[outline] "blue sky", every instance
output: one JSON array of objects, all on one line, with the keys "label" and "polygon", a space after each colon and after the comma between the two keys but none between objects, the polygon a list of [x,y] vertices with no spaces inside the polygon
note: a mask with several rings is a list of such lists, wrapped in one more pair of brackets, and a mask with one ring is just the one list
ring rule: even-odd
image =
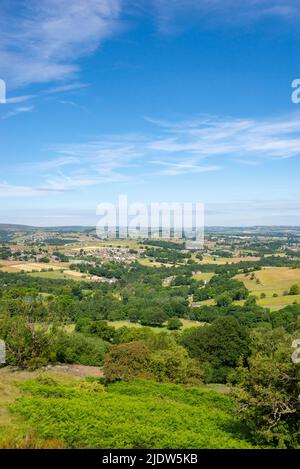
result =
[{"label": "blue sky", "polygon": [[300,4],[298,0],[172,0],[72,0],[64,2],[57,0],[2,0],[0,23],[0,78],[5,80],[7,88],[6,104],[0,104],[0,222],[48,225],[95,224],[95,206],[101,202],[117,202],[118,194],[127,194],[130,202],[172,202],[199,201],[206,204],[206,225],[248,225],[259,224],[300,225],[300,106],[291,102],[291,82],[300,76],[300,43],[299,34]]}]

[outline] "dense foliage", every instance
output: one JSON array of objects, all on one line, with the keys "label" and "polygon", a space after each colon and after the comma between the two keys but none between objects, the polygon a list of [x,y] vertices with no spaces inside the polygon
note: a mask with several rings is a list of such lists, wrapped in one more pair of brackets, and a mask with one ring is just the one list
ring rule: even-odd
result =
[{"label": "dense foliage", "polygon": [[105,389],[100,384],[90,383],[63,385],[50,378],[31,381],[22,386],[27,395],[19,399],[11,408],[26,419],[28,423],[44,438],[58,438],[64,441],[67,447],[74,448],[192,448],[252,448],[251,443],[247,441],[243,428],[233,416],[233,407],[227,396],[202,388],[186,388],[176,385],[154,383],[150,381],[119,382],[110,385]]}]

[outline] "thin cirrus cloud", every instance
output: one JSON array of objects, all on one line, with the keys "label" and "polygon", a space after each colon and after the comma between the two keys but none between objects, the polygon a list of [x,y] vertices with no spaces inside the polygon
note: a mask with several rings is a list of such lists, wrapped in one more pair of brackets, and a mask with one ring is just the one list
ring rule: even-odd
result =
[{"label": "thin cirrus cloud", "polygon": [[22,165],[22,173],[33,171],[39,178],[41,188],[7,185],[1,186],[0,196],[27,195],[67,192],[104,184],[118,183],[135,184],[145,179],[150,175],[160,177],[178,177],[193,174],[197,177],[205,177],[205,173],[212,173],[225,167],[229,169],[234,164],[253,166],[265,162],[300,156],[300,124],[299,113],[276,119],[243,119],[208,116],[186,121],[170,121],[147,119],[154,129],[150,134],[108,135],[88,142],[54,145],[48,150],[54,156],[48,160]]},{"label": "thin cirrus cloud", "polygon": [[[261,18],[270,17],[276,17],[285,20],[297,21],[300,16],[300,5],[298,0],[216,0],[174,0],[171,2],[168,0],[150,0],[156,19],[159,31],[164,34],[170,34],[175,33],[185,28],[187,23],[206,23],[210,25],[223,23],[222,24],[238,25],[257,20]],[[145,3],[149,3],[149,0],[145,0]]]},{"label": "thin cirrus cloud", "polygon": [[[179,22],[196,22],[201,25],[218,21],[233,24],[268,16],[274,16],[295,21],[300,18],[300,5],[298,0],[159,0],[75,0],[69,1],[49,0],[4,0],[1,5],[0,30],[0,75],[11,88],[33,84],[66,81],[76,78],[80,71],[79,62],[80,58],[90,55],[96,52],[103,42],[122,30],[129,14],[132,22],[139,20],[141,10],[146,15],[153,14],[161,32],[175,32]],[[62,86],[68,86],[65,82]]]},{"label": "thin cirrus cloud", "polygon": [[240,160],[252,161],[258,161],[264,158],[288,158],[300,155],[300,125],[299,112],[277,119],[247,119],[207,116],[184,122],[176,122],[146,119],[161,129],[164,135],[148,144],[151,150],[168,154],[177,154],[192,156],[200,161],[209,157],[235,157]]},{"label": "thin cirrus cloud", "polygon": [[[7,97],[5,101],[5,105],[13,105],[31,101],[35,100],[37,98],[48,98],[53,95],[57,95],[75,92],[75,91],[80,90],[89,86],[89,84],[80,82],[74,82],[66,84],[57,86],[51,86],[42,91],[37,94],[22,95],[16,96]],[[25,108],[14,108],[14,109],[1,118],[10,117],[19,114]],[[86,109],[82,107],[71,101],[58,101],[63,104],[68,104],[81,109]]]},{"label": "thin cirrus cloud", "polygon": [[40,187],[17,185],[12,184],[5,182],[0,183],[0,197],[34,197],[42,193],[46,194],[52,192],[66,192],[66,189],[62,189],[56,188],[56,189]]},{"label": "thin cirrus cloud", "polygon": [[5,2],[1,7],[0,32],[0,76],[5,79],[10,87],[15,87],[27,85],[34,83],[44,83],[73,78],[79,70],[78,59],[95,52],[105,39],[111,36],[118,28],[118,21],[120,13],[120,0],[73,0],[69,2],[63,2],[59,0],[14,0]]},{"label": "thin cirrus cloud", "polygon": [[[44,192],[60,192],[78,190],[89,187],[111,183],[135,184],[144,180],[150,175],[160,177],[176,177],[193,174],[199,178],[235,164],[253,166],[270,160],[274,165],[276,160],[300,156],[300,121],[298,112],[278,119],[243,119],[208,116],[203,116],[189,121],[169,121],[146,119],[155,129],[146,134],[108,135],[88,142],[56,145],[49,149],[53,157],[48,160],[22,166],[22,173],[26,170],[36,175]],[[24,195],[31,195],[30,190],[17,188],[16,193],[23,191]],[[12,194],[13,186],[6,194]],[[34,193],[42,190],[35,187]]]},{"label": "thin cirrus cloud", "polygon": [[19,114],[23,114],[26,113],[31,112],[34,110],[34,106],[32,105],[28,106],[23,106],[17,107],[1,116],[2,119],[7,119],[15,116]]}]

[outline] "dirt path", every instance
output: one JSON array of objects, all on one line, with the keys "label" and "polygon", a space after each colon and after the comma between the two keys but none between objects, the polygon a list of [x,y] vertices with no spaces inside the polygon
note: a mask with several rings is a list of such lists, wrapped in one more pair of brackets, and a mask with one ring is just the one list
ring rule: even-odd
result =
[{"label": "dirt path", "polygon": [[80,365],[72,364],[60,364],[56,365],[50,365],[43,369],[48,372],[57,372],[69,374],[74,376],[83,377],[91,376],[92,377],[101,377],[103,376],[103,372],[101,368],[93,366]]}]

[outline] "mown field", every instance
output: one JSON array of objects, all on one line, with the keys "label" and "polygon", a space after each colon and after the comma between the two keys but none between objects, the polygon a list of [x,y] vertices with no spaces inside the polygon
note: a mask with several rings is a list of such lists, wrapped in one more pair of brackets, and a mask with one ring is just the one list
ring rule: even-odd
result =
[{"label": "mown field", "polygon": [[43,263],[10,261],[6,261],[0,260],[0,271],[11,273],[17,273],[24,272],[31,276],[44,278],[55,279],[69,279],[81,281],[82,280],[93,281],[97,281],[100,279],[95,276],[81,273],[77,271],[71,270],[69,268],[70,263],[56,263],[52,262],[48,263]]},{"label": "mown field", "polygon": [[[109,321],[108,324],[116,328],[117,329],[124,326],[128,327],[139,328],[143,327],[142,325],[138,323],[133,323],[125,320],[121,320],[119,321]],[[182,325],[181,329],[187,329],[185,328],[195,327],[203,325],[204,324],[198,321],[181,318],[180,319]],[[153,330],[157,332],[166,331],[168,331],[167,327],[149,327]]]},{"label": "mown field", "polygon": [[46,263],[48,264],[37,262],[11,261],[0,260],[0,270],[4,272],[8,272],[15,273],[23,271],[26,272],[36,271],[39,272],[46,269],[52,269],[55,271],[59,271],[62,269],[67,269],[70,263]]},{"label": "mown field", "polygon": [[[229,396],[205,387],[186,388],[180,385],[162,384],[149,381],[119,382],[105,388],[96,381],[90,381],[61,374],[33,375],[31,379],[23,375],[21,379],[14,378],[11,373],[5,373],[5,384],[0,387],[0,447],[39,447],[102,448],[251,448],[241,426],[234,418],[232,404]],[[0,371],[1,379],[4,373]]]},{"label": "mown field", "polygon": [[96,276],[81,273],[77,271],[76,271],[68,269],[62,271],[62,272],[57,270],[52,272],[53,271],[39,272],[30,272],[28,275],[35,277],[47,278],[54,279],[66,279],[78,281],[86,280],[87,281],[100,281],[100,278]]},{"label": "mown field", "polygon": [[[138,240],[127,238],[129,239],[108,239],[102,240],[100,239],[96,241],[84,241],[80,243],[80,246],[73,247],[72,250],[76,251],[80,251],[81,248],[85,249],[86,251],[91,250],[97,249],[103,247],[120,247],[124,248],[125,247],[129,248],[136,249],[140,247],[140,241]],[[67,245],[64,249],[68,249]]]},{"label": "mown field", "polygon": [[259,257],[244,256],[236,257],[219,257],[211,255],[205,254],[202,260],[198,260],[195,256],[192,256],[192,258],[201,264],[208,264],[221,265],[236,263],[249,261],[251,262],[258,261]]},{"label": "mown field", "polygon": [[[290,287],[294,284],[300,284],[300,269],[294,269],[286,267],[273,267],[269,268],[267,267],[255,272],[255,276],[252,280],[250,275],[241,274],[236,276],[236,278],[242,281],[250,292],[250,294],[256,295],[259,299],[257,301],[259,305],[276,310],[284,307],[296,301],[296,302],[300,303],[300,295],[286,295],[284,293],[289,291]],[[263,292],[266,296],[266,298],[259,298]],[[273,297],[274,293],[278,295],[278,297]]]},{"label": "mown field", "polygon": [[209,281],[212,277],[215,274],[208,272],[198,272],[193,275],[193,279],[194,278],[197,280]]}]

